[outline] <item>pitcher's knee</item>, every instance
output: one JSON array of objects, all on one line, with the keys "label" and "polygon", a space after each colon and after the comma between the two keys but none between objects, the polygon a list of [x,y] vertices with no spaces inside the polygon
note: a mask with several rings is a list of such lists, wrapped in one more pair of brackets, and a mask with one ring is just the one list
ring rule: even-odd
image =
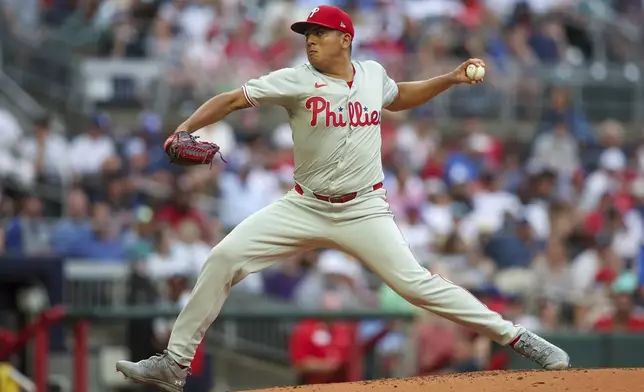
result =
[{"label": "pitcher's knee", "polygon": [[208,265],[216,265],[220,267],[233,267],[240,258],[241,256],[239,252],[239,249],[229,242],[224,240],[215,246],[210,252],[207,258],[206,263]]},{"label": "pitcher's knee", "polygon": [[431,275],[427,274],[427,276],[417,276],[409,278],[398,279],[390,284],[393,290],[406,300],[414,305],[422,303],[427,303],[429,299],[426,292],[427,290],[426,286]]}]

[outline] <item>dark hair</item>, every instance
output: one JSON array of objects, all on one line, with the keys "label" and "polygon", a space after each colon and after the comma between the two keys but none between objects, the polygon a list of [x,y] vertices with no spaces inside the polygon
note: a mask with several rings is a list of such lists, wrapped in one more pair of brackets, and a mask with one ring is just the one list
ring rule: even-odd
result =
[{"label": "dark hair", "polygon": [[165,237],[165,232],[164,228],[159,228],[153,231],[152,237],[153,243],[155,248],[159,246],[163,243],[164,235]]},{"label": "dark hair", "polygon": [[47,113],[43,113],[34,118],[33,125],[36,127],[48,127],[50,122],[50,118],[48,114]]}]

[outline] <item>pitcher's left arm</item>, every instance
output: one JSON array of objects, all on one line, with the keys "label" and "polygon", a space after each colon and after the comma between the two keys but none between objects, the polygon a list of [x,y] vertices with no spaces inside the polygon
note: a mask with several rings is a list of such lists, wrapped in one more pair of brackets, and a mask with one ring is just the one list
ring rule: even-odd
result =
[{"label": "pitcher's left arm", "polygon": [[384,108],[390,111],[401,111],[411,109],[425,103],[454,85],[463,83],[474,84],[482,83],[483,79],[475,81],[469,78],[466,74],[467,67],[471,64],[486,67],[482,60],[474,58],[464,62],[451,72],[446,74],[422,81],[404,82],[397,83],[398,89],[398,94],[390,104]]}]

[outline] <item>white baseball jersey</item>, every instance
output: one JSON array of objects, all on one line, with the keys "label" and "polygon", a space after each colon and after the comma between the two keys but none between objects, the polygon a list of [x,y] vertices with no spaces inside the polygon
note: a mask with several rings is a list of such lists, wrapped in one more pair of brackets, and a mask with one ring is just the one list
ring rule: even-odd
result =
[{"label": "white baseball jersey", "polygon": [[254,106],[276,105],[284,107],[288,111],[290,125],[293,132],[295,169],[294,181],[316,193],[327,195],[341,195],[365,189],[383,180],[381,156],[381,110],[392,102],[398,94],[397,84],[389,78],[384,68],[376,61],[352,61],[355,73],[351,88],[346,81],[324,75],[308,63],[294,68],[284,68],[247,82],[242,88],[248,102]]}]

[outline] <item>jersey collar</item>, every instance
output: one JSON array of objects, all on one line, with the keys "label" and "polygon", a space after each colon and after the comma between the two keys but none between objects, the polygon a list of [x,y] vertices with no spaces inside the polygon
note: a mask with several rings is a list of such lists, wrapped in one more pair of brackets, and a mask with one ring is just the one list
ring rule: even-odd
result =
[{"label": "jersey collar", "polygon": [[319,70],[310,63],[309,64],[309,65],[315,72],[319,74],[323,77],[339,82],[352,84],[355,80],[355,76],[356,72],[354,61],[351,61],[352,68],[353,72],[353,77],[352,81],[348,82],[344,80],[336,78],[326,75]]}]

